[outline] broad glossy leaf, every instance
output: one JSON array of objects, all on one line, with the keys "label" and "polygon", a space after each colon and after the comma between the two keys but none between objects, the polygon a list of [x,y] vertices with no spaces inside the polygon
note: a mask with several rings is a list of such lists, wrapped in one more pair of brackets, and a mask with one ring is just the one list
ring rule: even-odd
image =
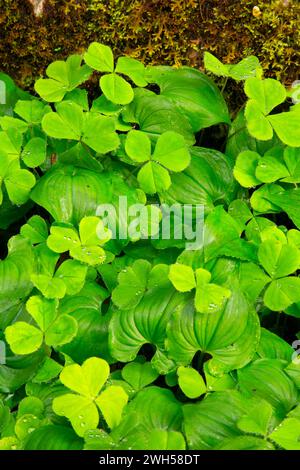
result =
[{"label": "broad glossy leaf", "polygon": [[198,397],[206,393],[207,389],[204,381],[202,377],[197,370],[193,369],[194,368],[180,366],[177,371],[178,377],[178,383],[181,389],[185,395],[189,398],[193,399]]},{"label": "broad glossy leaf", "polygon": [[25,444],[25,450],[78,450],[82,449],[83,445],[83,441],[75,434],[71,427],[55,424],[57,425],[49,424],[44,426],[43,426],[31,433]]},{"label": "broad glossy leaf", "polygon": [[176,311],[171,318],[167,328],[167,337],[166,344],[169,355],[177,364],[186,365],[190,364],[197,351],[203,351],[213,356],[213,360],[209,364],[209,371],[214,375],[221,375],[234,369],[242,367],[250,361],[255,353],[259,338],[259,324],[257,316],[241,293],[233,291],[231,296],[224,308],[213,314],[199,314],[195,312],[192,299]]},{"label": "broad glossy leaf", "polygon": [[128,122],[137,123],[140,130],[146,133],[151,137],[157,138],[157,136],[167,131],[174,131],[184,136],[187,143],[193,145],[195,141],[193,129],[188,117],[181,113],[175,104],[165,97],[160,95],[155,95],[154,93],[137,90],[133,101],[122,114],[125,121]]},{"label": "broad glossy leaf", "polygon": [[[175,398],[171,391],[157,387],[148,387],[138,393],[135,397],[124,410],[124,416],[119,426],[112,431],[111,435],[123,450],[130,448],[137,450],[160,448],[164,449],[168,447],[168,439],[166,435],[157,435],[157,431],[177,432],[181,430],[182,414],[182,409],[181,405]],[[178,436],[176,441],[178,444]]]},{"label": "broad glossy leaf", "polygon": [[194,132],[198,132],[201,129],[222,122],[229,124],[230,120],[227,107],[224,100],[215,84],[206,76],[198,70],[187,67],[183,67],[178,69],[167,67],[159,67],[160,72],[154,82],[160,86],[160,95],[167,98],[188,118],[192,126]]},{"label": "broad glossy leaf", "polygon": [[284,420],[270,435],[270,439],[271,439],[282,448],[288,450],[300,450],[300,445],[299,441],[300,435],[300,420],[292,417]]},{"label": "broad glossy leaf", "polygon": [[169,189],[163,193],[163,198],[166,203],[171,204],[178,202],[181,204],[194,204],[203,205],[205,212],[211,210],[214,204],[218,204],[224,202],[227,204],[234,199],[236,188],[236,182],[233,177],[232,170],[227,157],[220,152],[215,150],[198,147],[191,147],[191,164],[182,172],[172,174],[172,183]]},{"label": "broad glossy leaf", "polygon": [[279,360],[265,359],[259,359],[238,372],[239,385],[242,392],[248,395],[253,395],[268,401],[273,407],[279,419],[283,419],[288,412],[294,407],[297,402],[297,398],[298,392],[292,380],[287,376],[283,370],[282,364]]},{"label": "broad glossy leaf", "polygon": [[[20,236],[16,236],[11,239],[8,244],[8,255],[4,260],[0,261],[0,307],[1,317],[0,324],[3,329],[7,326],[14,317],[23,302],[30,293],[33,286],[30,278],[33,269],[34,261],[32,250],[28,240]],[[12,309],[16,309],[15,313]]]},{"label": "broad glossy leaf", "polygon": [[209,450],[214,449],[221,445],[227,438],[231,438],[242,435],[237,426],[237,421],[247,410],[247,401],[236,391],[229,390],[224,392],[217,392],[210,394],[203,400],[196,404],[188,404],[183,406],[184,422],[184,428],[188,444],[190,450]]}]

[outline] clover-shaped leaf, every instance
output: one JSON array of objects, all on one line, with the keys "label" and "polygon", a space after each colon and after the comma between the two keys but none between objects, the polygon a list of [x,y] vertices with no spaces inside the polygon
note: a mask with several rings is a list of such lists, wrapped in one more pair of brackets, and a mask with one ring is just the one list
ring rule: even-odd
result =
[{"label": "clover-shaped leaf", "polygon": [[81,106],[71,101],[66,101],[56,105],[57,112],[51,112],[45,115],[42,121],[42,127],[45,133],[50,136],[59,139],[68,139],[80,141],[99,153],[106,153],[116,149],[119,145],[119,138],[115,129],[115,120],[111,117],[103,116],[93,112],[84,112]]},{"label": "clover-shaped leaf", "polygon": [[19,205],[24,204],[28,200],[30,191],[36,183],[35,177],[30,171],[20,168],[20,164],[19,160],[14,158],[10,158],[7,153],[0,153],[0,204],[2,201],[3,195],[1,189],[1,185],[3,181],[10,200],[14,203]]},{"label": "clover-shaped leaf", "polygon": [[261,74],[262,69],[259,62],[258,58],[255,56],[250,56],[242,60],[237,64],[232,65],[230,64],[224,64],[212,54],[208,52],[204,52],[204,65],[206,69],[218,76],[228,77],[232,78],[237,81],[246,79],[251,77],[255,77]]},{"label": "clover-shaped leaf", "polygon": [[136,391],[140,390],[153,382],[158,378],[159,374],[153,367],[150,362],[141,363],[137,362],[133,362],[126,364],[122,371],[122,378],[132,386]]},{"label": "clover-shaped leaf", "polygon": [[297,246],[287,242],[283,243],[280,239],[271,238],[264,241],[260,246],[258,252],[258,257],[262,266],[272,279],[264,295],[264,301],[266,306],[272,310],[277,311],[284,310],[292,304],[300,301],[300,278],[296,277],[286,277],[296,271],[300,266],[300,251]]},{"label": "clover-shaped leaf", "polygon": [[46,71],[46,73],[49,78],[45,79],[39,79],[35,84],[35,89],[40,96],[46,101],[51,102],[58,102],[62,100],[67,92],[71,91],[90,77],[92,70],[86,65],[81,65],[82,58],[78,55],[72,55],[65,61],[56,61],[49,65]]},{"label": "clover-shaped leaf", "polygon": [[118,286],[112,291],[112,300],[118,307],[123,309],[135,307],[139,303],[145,292],[151,268],[151,264],[145,260],[137,260],[130,266],[121,271],[118,277]]},{"label": "clover-shaped leaf", "polygon": [[134,162],[139,163],[145,163],[139,171],[137,178],[142,189],[149,194],[154,194],[168,189],[171,184],[171,180],[169,171],[180,172],[184,170],[190,163],[191,157],[187,145],[182,135],[172,131],[168,131],[159,136],[153,154],[151,154],[151,142],[148,136],[140,131],[132,130],[127,135],[125,146],[125,150],[130,159]]},{"label": "clover-shaped leaf", "polygon": [[70,421],[76,433],[82,437],[87,430],[98,428],[99,418],[98,408],[99,408],[106,422],[111,429],[118,425],[121,419],[123,408],[127,403],[128,397],[123,388],[119,386],[109,386],[100,393],[109,376],[109,366],[107,362],[102,359],[95,357],[91,357],[84,362],[81,366],[74,364],[65,367],[60,375],[61,382],[74,393],[69,393],[53,399],[53,408],[56,414],[67,417]]},{"label": "clover-shaped leaf", "polygon": [[37,326],[30,325],[22,321],[14,323],[6,328],[5,333],[6,339],[14,353],[19,354],[29,354],[39,349],[44,340],[46,345],[56,347],[70,342],[77,333],[77,323],[74,318],[67,314],[60,315],[58,311],[58,301],[46,299],[40,296],[32,296],[27,302],[26,307],[28,312],[37,324]]},{"label": "clover-shaped leaf", "polygon": [[127,57],[120,57],[115,68],[113,54],[111,48],[97,42],[92,42],[84,56],[84,60],[90,67],[103,73],[106,73],[100,79],[100,86],[105,97],[113,103],[121,105],[125,105],[129,103],[133,100],[134,96],[133,90],[130,84],[122,77],[119,74],[127,75],[135,84],[142,87],[148,85],[145,76],[145,68],[143,64],[135,59]]},{"label": "clover-shaped leaf", "polygon": [[34,168],[40,165],[45,161],[46,157],[46,140],[42,138],[38,137],[33,137],[35,138],[30,139],[24,147],[21,154],[21,157],[27,167]]},{"label": "clover-shaped leaf", "polygon": [[169,277],[176,290],[180,292],[187,292],[195,288],[196,288],[195,299],[195,306],[197,311],[203,313],[214,313],[220,310],[224,305],[225,301],[229,298],[231,294],[230,290],[222,286],[210,282],[211,278],[211,273],[205,269],[199,268],[195,271],[189,266],[177,263],[170,266]]},{"label": "clover-shaped leaf", "polygon": [[98,217],[90,216],[82,219],[79,225],[79,232],[74,227],[53,225],[50,230],[50,235],[47,240],[47,244],[50,249],[56,253],[63,253],[69,251],[71,257],[90,265],[96,265],[101,264],[105,261],[106,257],[104,249],[102,247],[111,237],[111,231],[105,227],[102,221]]},{"label": "clover-shaped leaf", "polygon": [[38,100],[19,100],[16,104],[15,109],[14,107],[14,112],[27,122],[29,124],[33,125],[37,125],[41,123],[43,116],[47,113],[51,111],[50,106],[45,104]]},{"label": "clover-shaped leaf", "polygon": [[245,92],[249,99],[246,105],[245,111],[245,115],[247,123],[247,127],[250,134],[257,139],[265,141],[272,139],[274,130],[282,142],[287,145],[294,147],[300,146],[300,139],[298,131],[300,123],[300,108],[296,105],[290,108],[290,112],[285,112],[277,114],[270,114],[271,111],[286,100],[287,94],[285,87],[279,82],[270,78],[262,80],[258,78],[252,77],[245,81]]}]

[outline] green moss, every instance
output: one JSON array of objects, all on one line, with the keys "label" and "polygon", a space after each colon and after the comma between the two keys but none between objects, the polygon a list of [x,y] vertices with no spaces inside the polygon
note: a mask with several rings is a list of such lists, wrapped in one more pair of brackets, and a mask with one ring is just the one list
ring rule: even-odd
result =
[{"label": "green moss", "polygon": [[[111,45],[117,55],[125,53],[141,59],[146,63],[185,64],[202,67],[203,50],[209,50],[226,62],[235,62],[247,55],[254,54],[260,58],[267,75],[277,77],[290,84],[296,77],[300,66],[300,3],[296,0],[256,0],[256,3],[248,0],[95,0],[46,0],[43,17],[34,17],[31,4],[26,0],[0,0],[0,22],[1,34],[0,57],[1,69],[12,76],[23,87],[30,88],[36,77],[43,74],[48,64],[52,61],[83,50],[91,41],[96,40]],[[252,10],[255,3],[261,11],[260,17],[253,17]]]}]

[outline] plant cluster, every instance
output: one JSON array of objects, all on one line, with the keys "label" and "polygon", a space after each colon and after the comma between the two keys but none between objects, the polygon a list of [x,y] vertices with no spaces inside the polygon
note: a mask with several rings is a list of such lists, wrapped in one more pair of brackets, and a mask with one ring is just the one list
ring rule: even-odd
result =
[{"label": "plant cluster", "polygon": [[[230,67],[206,52],[205,68],[219,77],[230,77],[243,85],[248,101],[233,120],[219,88],[206,74],[188,67],[146,66],[127,55],[115,61],[110,47],[93,42],[84,54],[50,64],[44,77],[35,82],[36,96],[20,91],[8,76],[0,75],[6,86],[7,100],[0,108],[0,173],[1,195],[0,218],[2,258],[0,262],[0,330],[2,362],[0,366],[0,449],[52,450],[57,449],[141,449],[154,450],[215,449],[300,449],[300,366],[289,343],[297,338],[300,315],[300,188],[300,104],[292,104],[289,91],[275,79],[264,78],[258,59],[253,55]],[[176,219],[163,211],[162,205],[202,206],[204,213],[201,241],[191,248],[189,237],[172,233],[167,239],[161,229],[167,217],[172,228]],[[132,223],[132,215],[117,210],[123,197],[129,205],[141,206],[149,216],[147,230],[132,233],[123,229]],[[203,147],[203,138],[212,128],[229,129],[222,152],[218,146]],[[93,100],[82,85],[92,74],[99,79],[100,95]],[[103,204],[117,209],[113,220],[98,213]],[[193,212],[194,224],[201,223]]]}]

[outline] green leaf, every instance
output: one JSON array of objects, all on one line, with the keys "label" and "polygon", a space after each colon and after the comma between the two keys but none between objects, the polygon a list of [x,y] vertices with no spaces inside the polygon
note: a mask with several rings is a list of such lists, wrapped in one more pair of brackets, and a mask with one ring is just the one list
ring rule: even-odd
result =
[{"label": "green leaf", "polygon": [[178,263],[170,266],[169,276],[168,276],[170,280],[176,289],[180,292],[188,292],[196,287],[195,275],[193,270],[191,267]]},{"label": "green leaf", "polygon": [[15,354],[29,354],[34,352],[38,350],[42,344],[43,340],[43,336],[42,332],[35,327],[25,322],[21,321],[7,327],[5,331],[5,336],[8,343],[9,343],[10,347]]},{"label": "green leaf", "polygon": [[53,403],[53,408],[54,412],[60,416],[64,416],[68,418],[71,423],[73,428],[78,436],[84,436],[85,432],[88,430],[97,428],[99,421],[99,416],[97,408],[95,404],[88,398],[83,396],[71,394],[67,394],[54,398]]},{"label": "green leaf", "polygon": [[57,112],[51,112],[46,114],[43,118],[42,123],[42,127],[45,133],[51,137],[54,137],[58,139],[65,139],[80,140],[83,123],[84,116],[81,107],[70,101],[59,103],[56,107]]},{"label": "green leaf", "polygon": [[277,444],[282,448],[288,450],[300,450],[300,445],[299,441],[300,435],[300,420],[292,417],[286,419],[271,433],[269,437]]},{"label": "green leaf", "polygon": [[262,182],[256,177],[256,169],[258,165],[260,160],[260,156],[256,152],[248,151],[244,151],[238,155],[234,169],[234,175],[238,182],[244,187],[250,188],[257,185]]},{"label": "green leaf", "polygon": [[260,262],[269,275],[274,279],[278,279],[293,273],[299,268],[300,264],[300,252],[298,248],[294,245],[288,244],[283,244],[277,240],[267,240],[260,245],[258,252],[258,257]]},{"label": "green leaf", "polygon": [[188,404],[183,406],[184,420],[184,428],[188,444],[190,450],[211,450],[216,448],[221,445],[228,438],[233,438],[242,434],[236,424],[239,418],[247,412],[247,401],[236,391],[229,390],[224,392],[217,392],[207,395],[205,399],[195,404]]},{"label": "green leaf", "polygon": [[297,402],[297,390],[292,380],[284,373],[281,361],[269,359],[259,359],[239,371],[238,374],[239,385],[242,392],[248,395],[252,395],[265,400],[271,404],[275,411],[276,416],[280,419],[283,419],[288,412],[294,407]]},{"label": "green leaf", "polygon": [[57,317],[57,313],[58,301],[56,300],[49,300],[44,298],[40,296],[33,296],[29,298],[26,304],[27,310],[36,322],[41,330],[45,333]]},{"label": "green leaf", "polygon": [[274,108],[286,100],[286,92],[285,88],[281,83],[274,79],[267,78],[263,80],[253,77],[246,80],[245,85],[245,92],[248,97],[255,102],[258,107],[264,115],[269,114]]},{"label": "green leaf", "polygon": [[113,72],[114,68],[114,63],[113,54],[111,48],[97,42],[93,42],[89,47],[87,51],[84,55],[84,59],[87,64],[94,69],[103,72]]},{"label": "green leaf", "polygon": [[185,139],[188,144],[193,145],[195,141],[193,130],[190,122],[187,116],[180,111],[174,102],[160,95],[156,95],[148,91],[142,90],[135,90],[134,99],[125,109],[121,114],[126,122],[138,123],[140,131],[147,133],[151,137],[156,137],[166,131],[174,131],[184,136]]},{"label": "green leaf", "polygon": [[155,381],[159,376],[158,372],[154,370],[153,366],[149,362],[143,363],[133,362],[125,365],[122,371],[122,375],[123,379],[127,381],[136,391],[138,391]]},{"label": "green leaf", "polygon": [[57,298],[59,299],[63,298],[66,294],[66,286],[62,280],[54,278],[48,275],[38,274],[38,275],[34,274],[30,277],[35,287],[48,299],[53,299]]},{"label": "green leaf", "polygon": [[14,112],[17,114],[28,123],[35,125],[40,124],[43,117],[47,112],[51,111],[50,107],[46,105],[40,101],[36,100],[25,101],[20,99],[15,105]]},{"label": "green leaf", "polygon": [[212,54],[206,51],[204,53],[204,65],[205,69],[213,73],[214,75],[228,77],[230,73],[230,66],[224,64]]},{"label": "green leaf", "polygon": [[116,130],[114,121],[112,118],[103,116],[95,115],[93,113],[89,113],[85,115],[85,119],[82,131],[82,141],[98,153],[104,154],[114,150],[118,148],[120,142]]},{"label": "green leaf", "polygon": [[118,73],[127,75],[137,86],[142,87],[146,87],[148,83],[145,77],[145,66],[139,61],[130,57],[119,57],[116,66],[115,72]]},{"label": "green leaf", "polygon": [[137,162],[141,162],[142,163],[150,160],[151,154],[151,142],[148,136],[142,132],[136,130],[132,130],[127,133],[125,144],[125,150],[128,156],[133,160]]},{"label": "green leaf", "polygon": [[131,86],[125,79],[114,73],[103,75],[100,79],[100,86],[106,98],[116,104],[126,105],[130,103],[134,99],[134,94]]},{"label": "green leaf", "polygon": [[64,368],[60,375],[61,382],[68,388],[86,397],[96,397],[108,378],[109,374],[109,365],[102,359],[94,357],[91,357],[84,362],[81,367],[77,364],[73,364]]},{"label": "green leaf", "polygon": [[121,419],[123,410],[126,405],[128,400],[128,396],[122,387],[112,385],[107,388],[97,397],[95,401],[101,412],[106,422],[110,429],[113,429],[120,424]]},{"label": "green leaf", "polygon": [[196,270],[196,291],[195,302],[196,310],[200,312],[205,314],[210,313],[215,313],[223,308],[225,302],[231,295],[231,291],[224,287],[214,284],[210,283],[211,277],[211,273],[204,269],[200,268]]},{"label": "green leaf", "polygon": [[47,330],[45,334],[45,342],[47,345],[55,347],[63,345],[70,342],[76,335],[78,328],[77,323],[75,319],[69,315],[60,315],[50,326]]},{"label": "green leaf", "polygon": [[166,347],[170,357],[179,365],[189,365],[198,350],[209,354],[214,357],[209,363],[209,372],[214,375],[221,375],[243,366],[251,361],[256,350],[259,340],[260,328],[257,315],[241,293],[233,290],[232,294],[225,306],[214,314],[196,314],[193,299],[178,307],[172,316],[167,328]]},{"label": "green leaf", "polygon": [[164,133],[158,138],[154,152],[152,158],[168,169],[177,172],[183,171],[190,163],[190,155],[186,144],[184,139],[181,135],[171,131]]},{"label": "green leaf", "polygon": [[158,67],[159,73],[154,81],[160,86],[160,95],[166,98],[178,108],[182,114],[187,117],[191,124],[194,132],[198,132],[201,128],[209,127],[220,122],[229,123],[230,120],[226,104],[220,92],[214,83],[208,77],[198,70],[187,67],[179,69],[168,67]]},{"label": "green leaf", "polygon": [[42,138],[37,137],[31,139],[26,145],[23,150],[21,156],[22,159],[27,166],[31,168],[34,168],[40,165],[45,161],[46,157],[46,140]]},{"label": "green leaf", "polygon": [[119,273],[118,278],[118,286],[112,291],[112,301],[121,309],[133,308],[138,305],[145,292],[151,267],[151,264],[145,260],[137,260],[129,267]]},{"label": "green leaf", "polygon": [[75,260],[67,260],[61,264],[55,274],[55,277],[62,280],[66,287],[66,293],[69,295],[73,295],[80,291],[84,284],[87,273],[87,266],[83,265]]},{"label": "green leaf", "polygon": [[168,171],[164,168],[158,164],[154,162],[147,162],[141,169],[138,174],[137,178],[140,185],[143,190],[148,194],[154,194],[158,192],[161,192],[168,189],[171,184],[171,180]]},{"label": "green leaf", "polygon": [[269,122],[270,122],[279,138],[283,143],[292,147],[300,147],[299,125],[300,127],[300,113],[295,111],[294,112],[290,111],[291,112],[283,112],[279,114],[270,115],[268,118]]},{"label": "green leaf", "polygon": [[48,228],[46,223],[42,217],[35,215],[30,218],[25,225],[22,226],[20,232],[22,236],[29,239],[32,244],[37,244],[45,242],[48,236]]},{"label": "green leaf", "polygon": [[36,182],[34,175],[30,172],[26,170],[16,168],[16,169],[10,171],[5,178],[5,184],[7,192],[9,197],[12,202],[19,205],[25,203],[29,198],[29,194],[31,190],[34,186]]},{"label": "green leaf", "polygon": [[188,398],[193,399],[198,397],[206,393],[206,386],[204,381],[202,377],[197,370],[193,369],[194,368],[180,366],[177,371],[178,377],[178,382],[180,387],[183,392]]},{"label": "green leaf", "polygon": [[259,434],[263,436],[267,436],[274,422],[272,422],[273,414],[273,407],[267,402],[262,400],[249,409],[246,415],[240,418],[237,424],[240,430],[248,434]]},{"label": "green leaf", "polygon": [[62,100],[66,93],[74,89],[89,78],[91,74],[91,69],[85,65],[81,66],[81,56],[77,55],[72,55],[65,61],[55,61],[48,66],[46,73],[49,78],[47,79],[38,79],[35,84],[35,89],[40,96],[46,101],[51,102],[58,102]]},{"label": "green leaf", "polygon": [[59,375],[62,370],[62,366],[52,359],[48,357],[46,357],[46,359],[38,370],[33,379],[33,382],[36,383],[50,382],[51,380]]},{"label": "green leaf", "polygon": [[247,128],[251,136],[255,137],[255,138],[263,141],[267,141],[273,138],[273,129],[268,119],[264,115],[260,108],[260,106],[255,100],[251,100],[247,102],[245,110],[245,116],[247,123]]},{"label": "green leaf", "polygon": [[64,426],[57,424],[48,424],[41,427],[31,433],[26,441],[25,448],[27,450],[78,450],[82,449],[83,445],[82,441],[74,432],[71,427]]},{"label": "green leaf", "polygon": [[269,285],[264,295],[264,302],[267,307],[274,311],[280,311],[284,310],[294,303],[300,302],[300,278],[296,277],[287,277],[275,280]]}]

